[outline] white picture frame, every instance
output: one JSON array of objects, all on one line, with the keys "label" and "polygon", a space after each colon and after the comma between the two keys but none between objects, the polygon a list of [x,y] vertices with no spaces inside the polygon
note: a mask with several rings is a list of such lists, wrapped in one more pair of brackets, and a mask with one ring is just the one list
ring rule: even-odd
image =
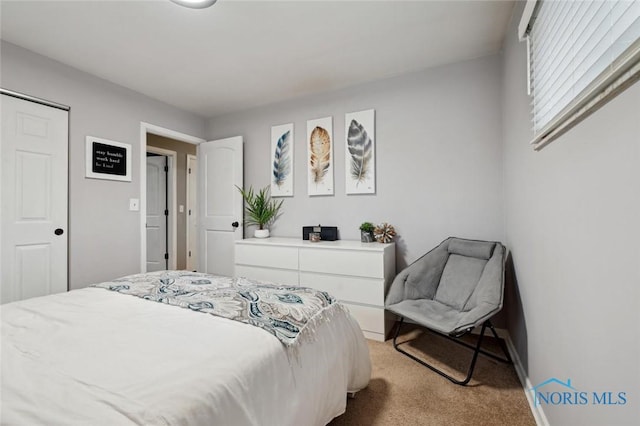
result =
[{"label": "white picture frame", "polygon": [[307,135],[306,139],[307,151],[308,196],[334,195],[334,167],[333,165],[334,153],[332,117],[326,117],[307,121]]},{"label": "white picture frame", "polygon": [[87,136],[85,148],[86,150],[85,156],[86,160],[85,165],[85,178],[132,182],[132,145],[114,141],[91,136]]},{"label": "white picture frame", "polygon": [[271,196],[276,197],[294,197],[294,149],[295,145],[294,130],[294,123],[271,126],[270,176],[271,188]]},{"label": "white picture frame", "polygon": [[375,110],[371,109],[369,110],[360,111],[345,114],[345,188],[346,194],[376,194],[376,170],[375,147]]}]

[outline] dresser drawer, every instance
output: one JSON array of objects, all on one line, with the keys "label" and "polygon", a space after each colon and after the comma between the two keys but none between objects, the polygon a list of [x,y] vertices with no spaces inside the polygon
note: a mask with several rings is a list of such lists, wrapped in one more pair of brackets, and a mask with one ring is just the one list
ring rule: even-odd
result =
[{"label": "dresser drawer", "polygon": [[381,308],[369,307],[346,303],[343,303],[348,309],[352,316],[358,323],[366,338],[384,342],[392,328],[396,319],[395,315]]},{"label": "dresser drawer", "polygon": [[333,250],[301,248],[299,254],[300,271],[304,271],[374,278],[379,278],[384,279],[384,263],[382,253],[370,251],[353,251]]},{"label": "dresser drawer", "polygon": [[383,308],[378,308],[356,305],[347,303],[343,303],[360,326],[361,330],[377,333],[385,334],[385,313]]},{"label": "dresser drawer", "polygon": [[272,237],[265,239],[251,239],[235,242],[235,276],[285,285],[300,285],[328,292],[347,307],[367,338],[384,341],[393,324],[394,316],[384,310],[384,301],[385,291],[395,275],[395,248],[393,244],[364,244],[359,241],[338,240],[313,243],[295,238]]},{"label": "dresser drawer", "polygon": [[235,275],[238,277],[242,277],[260,281],[264,281],[280,285],[293,286],[298,286],[298,271],[296,270],[274,269],[242,265],[236,265],[235,270],[236,268]]},{"label": "dresser drawer", "polygon": [[275,268],[297,270],[298,268],[298,249],[294,247],[263,246],[243,244],[236,244],[235,249],[235,263],[238,265],[262,266]]},{"label": "dresser drawer", "polygon": [[384,283],[383,279],[357,277],[321,274],[309,272],[300,272],[300,276],[299,281],[301,286],[312,287],[327,292],[339,300],[343,301],[374,305],[380,307],[384,306],[384,294],[383,296]]}]

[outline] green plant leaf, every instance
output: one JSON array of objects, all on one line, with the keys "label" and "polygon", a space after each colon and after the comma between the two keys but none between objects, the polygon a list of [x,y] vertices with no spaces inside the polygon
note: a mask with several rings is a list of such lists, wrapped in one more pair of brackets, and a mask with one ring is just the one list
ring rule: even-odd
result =
[{"label": "green plant leaf", "polygon": [[366,232],[373,232],[374,228],[375,228],[373,224],[370,222],[363,222],[360,226],[359,230]]},{"label": "green plant leaf", "polygon": [[246,211],[245,223],[251,225],[257,225],[259,229],[263,229],[275,220],[279,214],[280,210],[282,206],[283,200],[276,201],[271,199],[269,185],[261,189],[256,193],[251,186],[246,190],[236,186],[245,201],[245,213]]}]

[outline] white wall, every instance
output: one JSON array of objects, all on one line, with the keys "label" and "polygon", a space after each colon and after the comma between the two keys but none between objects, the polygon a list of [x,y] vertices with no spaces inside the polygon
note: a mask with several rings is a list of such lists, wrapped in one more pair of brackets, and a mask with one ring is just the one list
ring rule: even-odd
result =
[{"label": "white wall", "polygon": [[[209,123],[208,139],[242,135],[245,142],[245,186],[262,187],[270,184],[270,129],[272,125],[295,122],[295,198],[284,198],[284,213],[272,228],[272,235],[301,237],[302,226],[319,224],[338,226],[341,239],[359,239],[359,225],[366,220],[375,223],[387,221],[394,225],[400,236],[398,254],[399,268],[411,262],[450,235],[473,238],[503,240],[502,162],[500,92],[501,70],[499,56],[492,56],[396,78],[378,81],[343,90],[211,119]],[[376,110],[376,167],[377,193],[373,195],[345,195],[344,113],[372,108]],[[333,115],[335,178],[335,196],[311,197],[307,196],[306,145],[306,120]]]},{"label": "white wall", "polygon": [[[205,122],[203,118],[151,99],[140,94],[3,41],[1,47],[1,84],[3,88],[23,93],[70,106],[69,181],[69,241],[70,287],[73,289],[140,271],[140,229],[139,213],[128,211],[129,198],[140,198],[140,122],[143,121],[191,135],[200,137],[204,135]],[[131,144],[133,153],[133,182],[125,182],[85,179],[85,137],[88,135]]]},{"label": "white wall", "polygon": [[526,94],[526,48],[517,39],[515,26],[520,16],[517,12],[505,42],[503,69],[503,119],[506,225],[507,244],[513,255],[517,288],[510,302],[508,321],[510,331],[533,384],[537,384],[551,377],[570,380],[579,391],[626,391],[629,403],[624,406],[542,407],[551,425],[637,425],[640,394],[640,165],[640,83],[635,85],[540,152],[534,152],[530,145],[529,99]]}]

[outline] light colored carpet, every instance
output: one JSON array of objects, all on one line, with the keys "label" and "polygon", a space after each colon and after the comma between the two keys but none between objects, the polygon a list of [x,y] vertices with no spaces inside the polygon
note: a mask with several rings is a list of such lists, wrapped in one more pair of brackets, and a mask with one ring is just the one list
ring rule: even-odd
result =
[{"label": "light colored carpet", "polygon": [[[392,340],[383,343],[368,340],[373,370],[369,387],[357,393],[355,399],[348,399],[346,413],[330,422],[330,426],[355,425],[391,425],[395,426],[414,425],[492,425],[536,425],[513,365],[504,364],[480,355],[471,382],[465,387],[454,384],[392,348]],[[428,332],[406,326],[407,331],[399,337],[399,342],[410,340],[403,349],[439,367],[443,367],[450,374],[457,378],[464,377],[473,351]],[[483,348],[501,355],[494,339],[485,337]],[[468,340],[472,342],[478,336],[472,335]]]}]

